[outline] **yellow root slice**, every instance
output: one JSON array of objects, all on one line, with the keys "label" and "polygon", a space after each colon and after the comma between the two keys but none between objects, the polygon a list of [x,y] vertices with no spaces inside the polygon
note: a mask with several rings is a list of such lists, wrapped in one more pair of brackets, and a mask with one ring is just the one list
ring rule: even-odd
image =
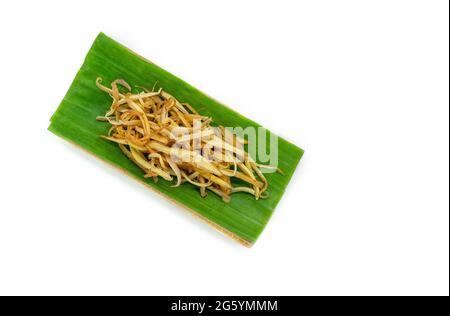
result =
[{"label": "yellow root slice", "polygon": [[[267,198],[268,182],[262,170],[268,170],[282,172],[276,167],[256,163],[245,150],[245,145],[247,141],[229,132],[223,127],[215,128],[211,126],[212,118],[199,114],[195,108],[186,103],[182,103],[161,88],[156,92],[154,86],[151,91],[142,87],[143,91],[133,95],[131,87],[127,82],[121,79],[116,80],[111,83],[111,88],[102,85],[102,79],[98,78],[95,83],[99,89],[111,96],[112,102],[110,108],[104,116],[97,116],[97,120],[112,125],[107,135],[101,135],[104,139],[116,143],[126,156],[144,171],[144,177],[152,178],[156,183],[160,177],[167,181],[175,181],[173,187],[177,187],[185,183],[189,183],[199,188],[201,197],[205,198],[208,194],[207,190],[213,192],[227,202],[231,202],[231,195],[235,193],[245,193],[253,196],[257,199]],[[235,179],[239,180],[239,186],[232,185]]]}]

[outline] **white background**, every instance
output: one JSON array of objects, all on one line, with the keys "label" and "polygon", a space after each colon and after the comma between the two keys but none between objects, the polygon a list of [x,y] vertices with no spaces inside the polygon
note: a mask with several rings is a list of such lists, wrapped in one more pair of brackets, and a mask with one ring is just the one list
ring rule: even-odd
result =
[{"label": "white background", "polygon": [[[3,1],[0,6],[0,105],[1,121],[0,190],[0,294],[235,295],[449,295],[449,30],[448,1],[109,1]],[[46,131],[50,118],[66,92],[96,35],[100,30],[221,101],[305,149],[306,154],[274,216],[257,244],[251,250],[238,245],[138,184]]]}]

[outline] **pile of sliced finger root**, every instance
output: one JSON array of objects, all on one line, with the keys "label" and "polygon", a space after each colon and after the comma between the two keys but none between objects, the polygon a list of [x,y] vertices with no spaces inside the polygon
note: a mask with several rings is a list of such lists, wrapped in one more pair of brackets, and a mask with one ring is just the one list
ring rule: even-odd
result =
[{"label": "pile of sliced finger root", "polygon": [[269,185],[262,170],[281,171],[275,167],[256,163],[245,150],[246,141],[220,126],[216,127],[211,126],[212,118],[200,115],[191,105],[180,102],[162,89],[156,91],[143,88],[141,92],[133,93],[128,83],[123,80],[112,81],[111,88],[102,85],[102,79],[98,78],[96,82],[97,87],[111,96],[112,102],[110,110],[103,116],[99,116],[96,120],[110,123],[111,127],[107,136],[102,137],[117,144],[126,156],[144,171],[147,178],[153,178],[156,183],[160,177],[168,181],[174,181],[174,188],[188,182],[199,188],[201,197],[206,197],[209,191],[219,195],[224,201],[229,202],[233,193],[242,192],[253,195],[257,199],[266,198]]}]

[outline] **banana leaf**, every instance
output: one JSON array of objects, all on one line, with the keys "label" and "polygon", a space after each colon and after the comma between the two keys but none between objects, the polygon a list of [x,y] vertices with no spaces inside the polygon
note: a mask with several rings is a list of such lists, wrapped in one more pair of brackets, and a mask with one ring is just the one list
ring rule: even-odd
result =
[{"label": "banana leaf", "polygon": [[268,198],[263,200],[255,200],[253,196],[243,193],[233,194],[231,202],[227,204],[214,194],[210,194],[205,198],[201,198],[196,188],[189,183],[176,188],[171,187],[173,184],[161,179],[157,184],[151,179],[145,179],[141,170],[121,152],[117,145],[99,137],[108,133],[109,124],[97,122],[96,117],[105,113],[111,105],[110,97],[95,86],[96,77],[103,77],[103,84],[108,85],[114,80],[120,78],[125,80],[132,86],[152,88],[156,81],[166,91],[182,102],[197,106],[201,114],[212,117],[215,123],[228,127],[260,127],[260,125],[246,118],[196,89],[187,83],[138,55],[100,32],[88,53],[83,64],[63,100],[51,119],[49,130],[60,137],[84,149],[104,161],[142,182],[147,186],[187,210],[215,228],[246,246],[251,246],[258,238],[272,215],[284,192],[303,154],[303,150],[281,138],[278,138],[279,166],[285,174],[266,174],[270,184]]}]

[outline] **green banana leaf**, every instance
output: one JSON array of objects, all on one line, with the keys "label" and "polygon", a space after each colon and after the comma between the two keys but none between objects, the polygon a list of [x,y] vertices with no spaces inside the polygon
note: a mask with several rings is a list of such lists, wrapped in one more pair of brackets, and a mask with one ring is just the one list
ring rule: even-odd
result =
[{"label": "green banana leaf", "polygon": [[182,102],[188,103],[198,108],[203,115],[211,116],[216,124],[231,127],[259,127],[261,126],[216,101],[180,79],[141,57],[100,32],[65,97],[51,119],[50,131],[68,141],[79,146],[104,161],[108,162],[127,174],[135,178],[177,204],[189,210],[200,218],[227,235],[247,246],[251,246],[258,238],[269,220],[281,198],[303,154],[303,150],[281,138],[278,140],[279,166],[285,174],[268,174],[269,188],[269,198],[256,201],[253,196],[243,193],[233,194],[231,203],[225,203],[218,197],[211,193],[205,198],[201,198],[196,187],[187,183],[177,188],[170,187],[174,184],[161,180],[157,183],[143,177],[143,172],[121,152],[117,145],[98,137],[107,134],[109,124],[97,122],[96,117],[105,113],[111,104],[110,97],[95,86],[96,77],[102,77],[104,85],[108,86],[114,80],[120,78],[125,80],[131,85],[152,88],[156,81],[169,93]]}]

